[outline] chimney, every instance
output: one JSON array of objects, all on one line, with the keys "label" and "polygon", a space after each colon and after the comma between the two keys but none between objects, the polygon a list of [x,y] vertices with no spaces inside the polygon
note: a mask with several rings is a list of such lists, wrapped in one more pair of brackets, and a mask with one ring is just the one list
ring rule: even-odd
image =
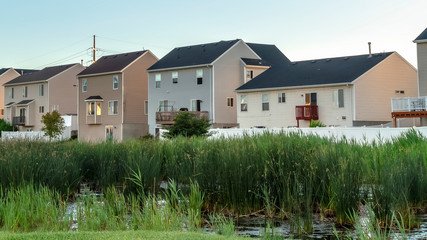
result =
[{"label": "chimney", "polygon": [[368,42],[369,50],[369,57],[371,57],[371,42]]},{"label": "chimney", "polygon": [[83,59],[81,59],[81,65],[83,65]]}]

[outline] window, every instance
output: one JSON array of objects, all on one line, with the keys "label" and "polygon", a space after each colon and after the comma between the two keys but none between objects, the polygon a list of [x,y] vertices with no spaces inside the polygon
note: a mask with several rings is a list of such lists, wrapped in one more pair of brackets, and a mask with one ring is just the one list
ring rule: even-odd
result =
[{"label": "window", "polygon": [[164,112],[168,110],[168,100],[162,100],[160,101],[159,102],[159,110],[160,112]]},{"label": "window", "polygon": [[317,93],[306,93],[305,96],[305,105],[317,105]]},{"label": "window", "polygon": [[10,91],[10,97],[13,98],[14,98],[14,88],[11,88]]},{"label": "window", "polygon": [[193,99],[191,101],[191,111],[201,111],[201,102],[203,101],[199,100]]},{"label": "window", "polygon": [[105,131],[106,135],[105,133],[106,137],[106,140],[109,140],[113,139],[113,129],[114,127],[110,125],[109,125],[105,127]]},{"label": "window", "polygon": [[247,111],[247,106],[248,108],[247,103],[247,95],[241,95],[241,111]]},{"label": "window", "polygon": [[54,110],[59,111],[59,105],[52,105],[52,111],[56,111]]},{"label": "window", "polygon": [[82,92],[86,92],[87,90],[87,79],[82,79]]},{"label": "window", "polygon": [[230,97],[227,97],[227,106],[232,107],[234,106],[234,98]]},{"label": "window", "polygon": [[203,82],[203,69],[197,69],[196,71],[197,85],[201,85]]},{"label": "window", "polygon": [[108,114],[111,115],[117,115],[118,113],[118,101],[116,100],[114,101],[109,101],[108,104]]},{"label": "window", "polygon": [[161,80],[161,74],[159,73],[160,74],[155,74],[155,86],[156,88],[160,88]]},{"label": "window", "polygon": [[39,106],[39,113],[44,113],[44,106]]},{"label": "window", "polygon": [[262,111],[269,111],[269,94],[262,94]]},{"label": "window", "polygon": [[246,81],[248,81],[252,79],[253,77],[253,70],[247,70],[246,73]]},{"label": "window", "polygon": [[173,84],[177,84],[178,82],[178,72],[172,72],[172,80]]},{"label": "window", "polygon": [[285,93],[278,93],[278,103],[285,103],[286,102]]},{"label": "window", "polygon": [[26,86],[24,86],[23,91],[23,97],[25,97],[25,99],[28,95],[28,87]]},{"label": "window", "polygon": [[148,115],[148,102],[146,99],[144,102],[144,114],[147,115]]},{"label": "window", "polygon": [[333,101],[336,108],[343,108],[344,106],[344,90],[342,89],[336,89],[338,90],[334,90],[333,95]]},{"label": "window", "polygon": [[40,85],[39,86],[39,96],[44,96],[44,85],[42,84]]},{"label": "window", "polygon": [[118,88],[118,83],[119,85],[118,80],[118,75],[114,75],[113,78],[113,90],[117,90]]},{"label": "window", "polygon": [[95,111],[96,111],[96,115],[101,115],[101,102],[88,102],[87,105],[87,114],[91,116],[95,115]]}]

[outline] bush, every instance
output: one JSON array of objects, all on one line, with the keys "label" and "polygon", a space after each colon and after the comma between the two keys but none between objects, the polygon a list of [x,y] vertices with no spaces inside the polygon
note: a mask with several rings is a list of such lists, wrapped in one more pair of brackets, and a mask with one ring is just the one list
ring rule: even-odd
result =
[{"label": "bush", "polygon": [[41,130],[45,132],[45,136],[49,136],[50,139],[54,138],[61,135],[65,128],[64,124],[64,120],[61,116],[60,113],[55,110],[51,113],[49,112],[42,116],[42,121],[41,121],[44,125]]},{"label": "bush", "polygon": [[5,119],[0,119],[0,135],[1,137],[1,132],[4,131],[13,131],[15,130],[13,126],[9,123],[4,120]]},{"label": "bush", "polygon": [[327,126],[320,121],[318,120],[311,120],[310,124],[310,128],[321,127],[325,127]]},{"label": "bush", "polygon": [[211,125],[206,118],[196,118],[195,114],[183,111],[178,113],[174,120],[174,125],[166,129],[170,132],[165,133],[163,137],[172,138],[179,136],[189,137],[196,136],[207,136],[208,130]]}]

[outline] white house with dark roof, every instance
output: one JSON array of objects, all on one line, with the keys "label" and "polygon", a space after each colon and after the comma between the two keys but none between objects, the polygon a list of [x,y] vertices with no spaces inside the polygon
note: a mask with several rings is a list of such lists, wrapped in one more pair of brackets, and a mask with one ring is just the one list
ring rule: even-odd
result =
[{"label": "white house with dark roof", "polygon": [[391,98],[398,97],[417,96],[418,92],[417,83],[417,70],[396,52],[383,53],[302,61],[273,66],[245,84],[236,89],[238,103],[237,120],[241,128],[262,127],[290,127],[295,126],[308,127],[311,120],[318,120],[329,126],[357,126],[382,124],[391,121]]},{"label": "white house with dark roof", "polygon": [[40,131],[43,126],[41,122],[42,116],[46,113],[56,110],[62,115],[75,115],[77,107],[76,75],[85,68],[80,64],[69,64],[66,65],[47,67],[39,71],[31,72],[17,77],[3,84],[5,93],[4,98],[5,105],[4,118],[6,121],[18,127],[19,131]]},{"label": "white house with dark roof", "polygon": [[138,138],[148,134],[148,114],[147,110],[148,100],[148,77],[147,68],[154,64],[158,59],[154,54],[147,50],[106,56],[99,59],[85,70],[78,74],[78,125],[79,133],[78,137],[79,141],[94,142],[104,141],[107,139],[113,139],[117,141],[121,141],[132,138]]},{"label": "white house with dark roof", "polygon": [[166,125],[171,125],[177,113],[181,110],[187,110],[199,117],[207,117],[215,128],[238,127],[237,119],[236,94],[235,89],[256,76],[278,62],[289,60],[273,45],[245,43],[242,39],[234,40],[180,47],[174,49],[148,69],[149,75],[149,105],[148,112],[150,133],[154,135],[158,129]]}]

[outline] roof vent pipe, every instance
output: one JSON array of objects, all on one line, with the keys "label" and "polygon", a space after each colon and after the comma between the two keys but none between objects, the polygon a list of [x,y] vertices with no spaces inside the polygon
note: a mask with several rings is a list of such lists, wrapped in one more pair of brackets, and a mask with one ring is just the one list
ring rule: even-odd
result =
[{"label": "roof vent pipe", "polygon": [[368,42],[369,50],[369,57],[371,57],[371,42]]}]

